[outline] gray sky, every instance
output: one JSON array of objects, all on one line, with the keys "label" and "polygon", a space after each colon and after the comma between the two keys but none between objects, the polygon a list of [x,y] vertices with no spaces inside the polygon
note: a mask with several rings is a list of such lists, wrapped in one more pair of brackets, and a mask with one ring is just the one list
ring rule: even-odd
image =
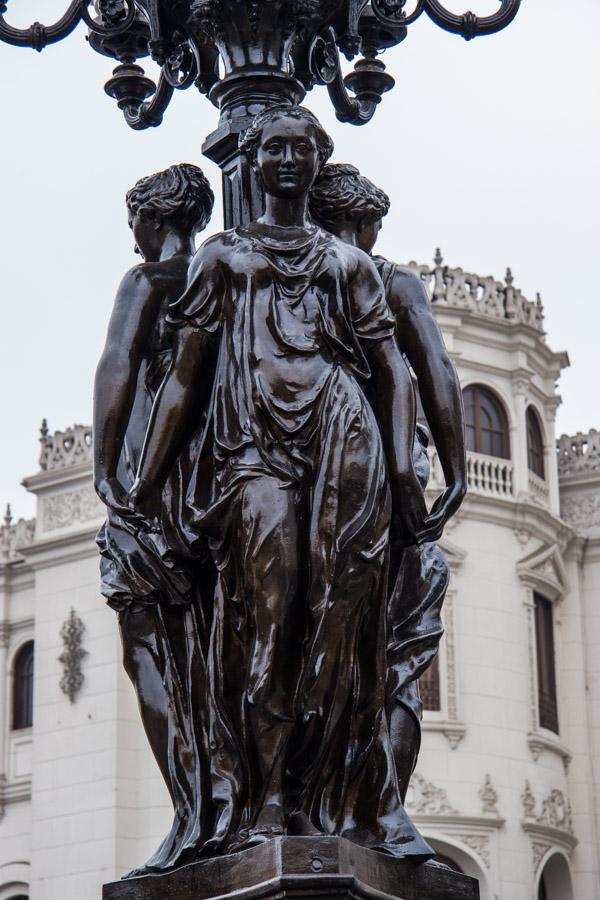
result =
[{"label": "gray sky", "polygon": [[[510,264],[517,284],[532,300],[539,289],[544,301],[549,344],[556,350],[568,349],[572,365],[560,381],[563,404],[558,413],[559,434],[600,426],[597,368],[600,321],[595,260],[598,248],[600,128],[600,0],[524,0],[521,12],[507,31],[469,43],[440,30],[424,17],[411,29],[406,42],[383,56],[397,83],[368,126],[360,128],[337,123],[325,93],[317,88],[304,101],[318,114],[336,141],[335,160],[353,162],[390,194],[393,203],[378,250],[399,261],[429,262],[438,244],[448,264],[499,278]],[[37,470],[37,430],[44,415],[53,429],[91,421],[92,381],[116,287],[123,273],[136,262],[125,216],[124,193],[138,178],[178,161],[199,162],[218,190],[218,169],[199,154],[203,137],[216,126],[217,111],[192,89],[176,95],[160,128],[138,133],[129,130],[116,106],[102,91],[112,63],[89,50],[81,26],[71,37],[39,54],[0,44],[2,99],[0,255],[2,278],[2,326],[0,336],[2,446],[0,460],[0,503],[11,501],[15,515],[33,515],[35,503],[19,484],[22,477]],[[10,5],[9,21],[21,26],[38,17],[47,22],[66,7],[67,0],[21,0]],[[486,13],[498,9],[494,0],[447,0],[448,8]],[[207,233],[222,227],[218,209]]]}]

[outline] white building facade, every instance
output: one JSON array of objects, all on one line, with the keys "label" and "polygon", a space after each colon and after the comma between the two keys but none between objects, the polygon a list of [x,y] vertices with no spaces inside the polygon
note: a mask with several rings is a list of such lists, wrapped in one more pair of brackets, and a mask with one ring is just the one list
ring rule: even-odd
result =
[{"label": "white building facade", "polygon": [[[600,886],[600,433],[555,439],[556,382],[569,359],[546,345],[541,304],[524,299],[508,274],[505,284],[445,266],[438,252],[433,268],[413,265],[430,288],[434,310],[463,385],[467,419],[469,495],[441,541],[453,573],[444,610],[445,628],[438,663],[422,685],[426,706],[422,749],[407,806],[422,831],[445,861],[480,879],[482,900],[599,900]],[[116,620],[99,595],[98,560],[94,537],[104,514],[91,485],[91,429],[80,426],[52,434],[42,427],[40,471],[23,482],[38,500],[36,520],[12,522],[8,515],[0,532],[0,900],[65,900],[101,897],[101,885],[147,859],[171,825],[168,797],[145,741],[132,688],[122,668]],[[430,493],[439,492],[442,481],[434,451]]]}]

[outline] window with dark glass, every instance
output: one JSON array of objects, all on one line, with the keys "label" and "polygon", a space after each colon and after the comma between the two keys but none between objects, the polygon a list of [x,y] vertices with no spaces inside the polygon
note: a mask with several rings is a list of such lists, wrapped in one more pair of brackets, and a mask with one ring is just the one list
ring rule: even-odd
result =
[{"label": "window with dark glass", "polygon": [[466,441],[467,450],[478,453],[501,458],[510,458],[510,450],[507,418],[501,403],[494,393],[483,386],[473,385],[465,389],[463,393],[465,411]]},{"label": "window with dark glass", "polygon": [[528,464],[528,468],[542,479],[545,479],[544,454],[544,444],[540,422],[537,414],[533,408],[529,407],[526,414],[527,434]]},{"label": "window with dark glass", "polygon": [[21,729],[31,727],[33,719],[33,678],[34,656],[34,642],[28,642],[19,651],[15,661],[13,673],[13,704],[12,725],[13,729]]},{"label": "window with dark glass", "polygon": [[441,711],[440,677],[439,658],[437,655],[430,666],[419,679],[419,690],[424,709],[431,711]]},{"label": "window with dark glass", "polygon": [[540,726],[559,734],[558,719],[553,618],[553,607],[551,602],[538,594],[534,594],[535,610],[535,623],[537,658],[538,690],[538,713]]}]

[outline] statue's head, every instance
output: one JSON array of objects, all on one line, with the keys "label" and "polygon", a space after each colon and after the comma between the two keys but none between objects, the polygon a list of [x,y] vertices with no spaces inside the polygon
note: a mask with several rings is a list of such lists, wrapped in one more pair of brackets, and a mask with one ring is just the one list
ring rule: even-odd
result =
[{"label": "statue's head", "polygon": [[167,234],[174,230],[186,237],[192,237],[207,226],[212,212],[214,197],[209,182],[200,168],[191,164],[178,164],[139,180],[126,196],[129,224],[133,231],[137,250],[148,262],[157,260]]},{"label": "statue's head", "polygon": [[349,235],[354,235],[355,243],[368,254],[372,251],[381,227],[383,217],[388,213],[390,204],[387,194],[362,175],[355,166],[347,164],[329,164],[323,167],[310,192],[309,203],[310,214],[314,221],[323,228],[340,237],[348,239]]},{"label": "statue's head", "polygon": [[314,115],[307,108],[292,106],[276,106],[268,109],[256,116],[251,125],[240,137],[239,145],[241,150],[245,151],[251,163],[258,173],[266,193],[276,197],[291,198],[306,194],[333,151],[333,142]]}]

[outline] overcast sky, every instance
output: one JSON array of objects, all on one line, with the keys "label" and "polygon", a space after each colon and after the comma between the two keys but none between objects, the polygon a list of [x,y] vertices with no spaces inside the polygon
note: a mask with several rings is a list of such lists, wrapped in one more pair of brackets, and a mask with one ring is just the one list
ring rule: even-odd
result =
[{"label": "overcast sky", "polygon": [[[335,160],[353,162],[390,194],[393,203],[378,250],[399,261],[430,262],[438,244],[448,264],[499,278],[510,265],[517,284],[530,299],[542,292],[549,343],[554,350],[568,350],[572,366],[560,379],[563,402],[558,414],[558,433],[600,427],[598,363],[600,325],[598,276],[600,120],[600,0],[523,0],[521,13],[505,32],[469,43],[440,30],[424,17],[411,28],[407,41],[383,57],[397,82],[370,124],[362,128],[338,124],[325,94],[317,88],[305,100],[335,137]],[[216,125],[217,111],[192,89],[176,95],[160,128],[133,133],[102,88],[111,71],[111,61],[91,52],[82,26],[64,42],[37,53],[0,44],[2,98],[0,255],[2,279],[2,316],[0,334],[2,448],[0,452],[0,503],[11,502],[15,515],[33,515],[35,503],[18,482],[37,470],[38,428],[43,416],[54,429],[91,421],[92,381],[116,287],[123,273],[136,262],[125,216],[124,193],[138,178],[179,161],[200,163],[219,191],[219,170],[199,153],[202,140]],[[38,17],[46,22],[65,8],[68,0],[21,0],[10,5],[9,21],[21,26]],[[493,0],[448,0],[448,8],[486,13],[498,8]],[[219,208],[208,231],[222,227]]]}]

